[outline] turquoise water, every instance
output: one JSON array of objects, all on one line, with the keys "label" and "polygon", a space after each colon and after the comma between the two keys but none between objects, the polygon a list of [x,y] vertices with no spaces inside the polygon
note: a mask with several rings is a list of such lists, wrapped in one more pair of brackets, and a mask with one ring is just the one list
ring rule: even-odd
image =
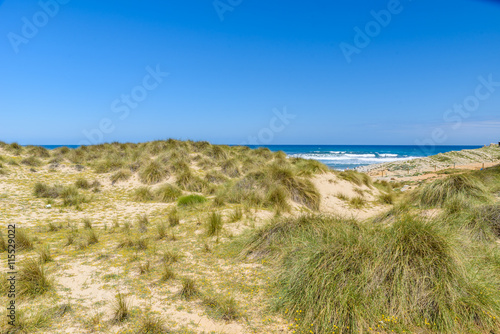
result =
[{"label": "turquoise water", "polygon": [[[283,151],[288,155],[292,157],[298,157],[317,160],[327,165],[331,168],[340,170],[351,169],[361,166],[380,163],[407,160],[452,151],[457,151],[465,149],[473,149],[482,147],[480,146],[437,146],[430,150],[423,150],[418,146],[400,146],[378,145],[269,145],[265,146],[249,146],[253,148],[260,147],[267,147],[273,151]],[[50,150],[65,145],[42,145]],[[68,147],[73,148],[79,147],[74,145],[67,145]]]}]

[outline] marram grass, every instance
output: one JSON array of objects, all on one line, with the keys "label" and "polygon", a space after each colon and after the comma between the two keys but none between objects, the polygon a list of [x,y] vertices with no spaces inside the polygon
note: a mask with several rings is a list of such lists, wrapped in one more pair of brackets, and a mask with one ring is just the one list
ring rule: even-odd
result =
[{"label": "marram grass", "polygon": [[316,333],[403,332],[484,333],[500,328],[500,297],[497,292],[500,285],[500,277],[494,275],[488,267],[476,262],[477,251],[474,247],[467,249],[461,243],[461,237],[456,231],[440,221],[428,221],[408,215],[398,215],[391,226],[362,226],[354,222],[335,218],[314,216],[295,218],[284,218],[269,225],[256,233],[246,248],[247,255],[269,258],[280,265],[276,279],[274,308],[297,325],[296,330]]}]

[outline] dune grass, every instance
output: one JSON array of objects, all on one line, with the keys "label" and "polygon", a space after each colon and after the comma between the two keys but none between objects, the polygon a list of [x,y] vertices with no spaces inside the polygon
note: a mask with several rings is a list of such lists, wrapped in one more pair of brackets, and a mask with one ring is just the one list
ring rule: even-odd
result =
[{"label": "dune grass", "polygon": [[338,177],[346,181],[348,181],[354,184],[359,186],[364,185],[371,188],[373,186],[373,182],[371,178],[366,174],[357,172],[358,171],[351,170],[350,170],[338,173]]},{"label": "dune grass", "polygon": [[165,184],[156,190],[154,195],[156,200],[160,202],[169,203],[175,202],[182,194],[181,190],[175,186],[170,184]]},{"label": "dune grass", "polygon": [[32,250],[34,247],[33,241],[32,239],[27,233],[24,229],[18,229],[20,228],[16,229],[15,240],[16,248],[19,250]]},{"label": "dune grass", "polygon": [[34,156],[30,156],[21,160],[21,164],[32,167],[39,167],[43,165],[44,164],[43,161],[38,158]]},{"label": "dune grass", "polygon": [[130,307],[128,302],[123,294],[119,293],[115,296],[115,300],[113,306],[112,304],[113,320],[116,323],[120,323],[125,321],[126,320],[130,317]]},{"label": "dune grass", "polygon": [[206,232],[208,237],[216,235],[219,236],[220,232],[222,231],[223,225],[224,224],[223,219],[220,213],[214,212],[212,212],[209,216],[206,223]]},{"label": "dune grass", "polygon": [[114,184],[120,182],[126,181],[130,179],[132,176],[132,172],[131,174],[130,170],[124,169],[120,169],[120,170],[114,173],[110,178],[111,182]]},{"label": "dune grass", "polygon": [[135,201],[142,202],[147,202],[152,201],[156,198],[149,187],[141,187],[134,190],[133,194],[133,198]]},{"label": "dune grass", "polygon": [[443,207],[448,202],[458,197],[466,197],[469,201],[484,202],[489,202],[491,198],[485,186],[476,177],[465,174],[458,175],[454,175],[427,184],[413,194],[413,201],[423,207]]},{"label": "dune grass", "polygon": [[33,258],[30,258],[25,260],[21,263],[19,272],[18,277],[19,292],[21,296],[33,297],[41,295],[53,288],[53,285],[48,276],[42,264],[38,261]]},{"label": "dune grass", "polygon": [[425,331],[449,333],[484,332],[499,327],[500,300],[496,290],[500,283],[500,279],[476,262],[475,248],[466,249],[460,244],[461,236],[440,221],[425,221],[420,218],[408,215],[398,215],[392,225],[384,227],[374,227],[362,226],[355,222],[326,217],[309,217],[291,218],[272,223],[259,231],[250,239],[244,253],[272,259],[280,265],[276,280],[274,308],[298,324],[297,330],[318,333],[350,333],[367,332],[375,330],[380,332]]},{"label": "dune grass", "polygon": [[168,176],[168,172],[166,168],[160,162],[156,161],[150,161],[139,173],[139,177],[141,181],[146,184],[154,184],[158,183],[163,180]]},{"label": "dune grass", "polygon": [[183,278],[182,281],[182,287],[180,293],[179,293],[182,299],[190,300],[200,295],[200,293],[198,289],[194,280],[190,278]]}]

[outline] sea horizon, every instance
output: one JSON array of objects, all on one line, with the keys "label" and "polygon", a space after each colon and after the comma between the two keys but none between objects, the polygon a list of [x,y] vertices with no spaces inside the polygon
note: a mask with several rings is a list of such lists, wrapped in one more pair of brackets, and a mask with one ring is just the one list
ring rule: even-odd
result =
[{"label": "sea horizon", "polygon": [[[285,152],[290,157],[297,157],[307,159],[313,159],[321,162],[333,169],[340,170],[353,169],[359,167],[382,163],[410,160],[453,151],[460,151],[466,149],[475,149],[483,147],[485,145],[437,145],[429,149],[424,149],[420,146],[416,145],[311,145],[306,144],[302,145],[296,145],[288,144],[286,145],[243,145],[252,148],[266,147],[274,152],[279,151]],[[53,149],[65,146],[69,148],[77,148],[82,145],[36,145],[49,149]],[[225,144],[229,146],[241,146],[239,145]]]}]

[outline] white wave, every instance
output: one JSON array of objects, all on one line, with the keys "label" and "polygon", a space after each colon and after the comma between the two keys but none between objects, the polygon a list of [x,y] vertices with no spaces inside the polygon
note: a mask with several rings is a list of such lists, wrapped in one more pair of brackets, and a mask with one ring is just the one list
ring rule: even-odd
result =
[{"label": "white wave", "polygon": [[361,158],[372,157],[376,157],[376,155],[374,154],[345,154],[346,157],[355,158]]},{"label": "white wave", "polygon": [[374,154],[352,155],[346,154],[341,156],[337,156],[329,154],[317,154],[312,153],[308,154],[295,154],[290,156],[297,157],[305,159],[312,159],[327,162],[336,162],[344,164],[375,164],[389,162],[411,160],[419,157],[404,157],[398,158],[396,154],[395,157],[390,156],[386,157],[378,157]]},{"label": "white wave", "polygon": [[379,154],[380,157],[398,157],[398,154]]}]

